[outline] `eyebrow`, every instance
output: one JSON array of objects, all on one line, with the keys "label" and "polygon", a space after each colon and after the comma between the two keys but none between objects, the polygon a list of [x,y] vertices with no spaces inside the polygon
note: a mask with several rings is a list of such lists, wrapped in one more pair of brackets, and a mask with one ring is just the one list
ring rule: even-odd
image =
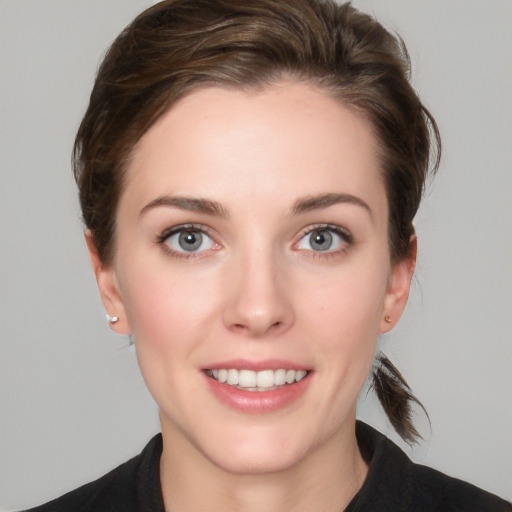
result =
[{"label": "eyebrow", "polygon": [[178,196],[173,196],[165,195],[155,199],[142,208],[139,215],[143,215],[148,211],[158,207],[172,207],[187,211],[203,213],[208,215],[225,218],[228,217],[227,211],[224,206],[217,202],[212,200],[201,198]]},{"label": "eyebrow", "polygon": [[[175,196],[165,195],[155,199],[143,207],[139,215],[143,215],[150,210],[159,207],[171,207],[193,212],[198,212],[213,216],[224,218],[228,217],[227,209],[220,203],[216,201],[203,198],[198,198],[182,196]],[[291,208],[290,214],[295,215],[329,207],[338,204],[351,204],[359,206],[366,210],[373,219],[372,211],[366,202],[354,195],[343,193],[328,193],[314,196],[310,196],[298,199]]]},{"label": "eyebrow", "polygon": [[327,193],[298,199],[294,204],[291,211],[291,215],[304,213],[320,209],[324,209],[337,204],[352,204],[361,207],[367,211],[372,219],[373,217],[373,213],[371,209],[365,201],[358,197],[350,194],[342,193]]}]

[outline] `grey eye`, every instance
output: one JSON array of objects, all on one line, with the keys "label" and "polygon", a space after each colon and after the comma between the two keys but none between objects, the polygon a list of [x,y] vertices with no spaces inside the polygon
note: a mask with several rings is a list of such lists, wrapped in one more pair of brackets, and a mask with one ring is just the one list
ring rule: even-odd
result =
[{"label": "grey eye", "polygon": [[186,229],[177,231],[168,237],[165,242],[172,250],[179,252],[198,252],[210,249],[214,244],[213,240],[206,234],[196,229]]},{"label": "grey eye", "polygon": [[185,231],[180,233],[178,238],[178,242],[180,246],[183,250],[192,252],[197,250],[201,246],[203,238],[201,233],[194,231]]},{"label": "grey eye", "polygon": [[331,249],[333,241],[333,236],[331,232],[326,230],[315,230],[309,234],[309,244],[312,250],[319,251],[325,251]]},{"label": "grey eye", "polygon": [[344,245],[348,245],[350,242],[350,235],[345,233],[341,229],[331,228],[326,228],[322,227],[305,233],[299,242],[298,248],[302,250],[307,250],[317,252],[335,251]]}]

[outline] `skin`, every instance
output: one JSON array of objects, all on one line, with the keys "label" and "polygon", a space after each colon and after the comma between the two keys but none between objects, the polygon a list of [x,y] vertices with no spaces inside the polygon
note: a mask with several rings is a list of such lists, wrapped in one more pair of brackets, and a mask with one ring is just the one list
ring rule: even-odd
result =
[{"label": "skin", "polygon": [[[388,241],[388,205],[371,127],[339,102],[310,85],[287,82],[256,92],[217,88],[199,89],[177,103],[145,134],[134,151],[118,208],[114,264],[104,266],[96,254],[91,234],[87,234],[91,260],[107,312],[121,318],[112,328],[121,334],[133,333],[141,373],[159,407],[164,446],[161,462],[161,481],[166,510],[203,510],[211,507],[223,510],[342,510],[361,486],[367,472],[355,439],[355,406],[374,359],[378,334],[392,329],[405,307],[414,266],[414,249],[411,258],[391,266]],[[307,390],[285,408],[255,414],[237,410],[219,401],[207,387],[204,371],[215,363],[241,358],[252,361],[281,358],[310,371]],[[185,252],[174,237],[165,239],[166,230],[186,224],[205,231],[203,244],[197,252]],[[308,231],[325,224],[342,230],[327,251],[314,250]],[[199,198],[217,202],[221,211],[189,211],[190,203],[169,201],[169,197]],[[301,200],[326,194],[343,194],[352,200],[294,209]]]}]

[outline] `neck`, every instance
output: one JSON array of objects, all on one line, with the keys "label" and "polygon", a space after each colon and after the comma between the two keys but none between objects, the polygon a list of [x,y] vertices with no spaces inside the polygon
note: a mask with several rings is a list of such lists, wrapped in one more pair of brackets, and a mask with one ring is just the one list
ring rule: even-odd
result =
[{"label": "neck", "polygon": [[367,474],[367,467],[358,450],[354,424],[350,428],[337,432],[329,439],[291,467],[277,472],[253,474],[234,474],[221,469],[197,451],[194,446],[182,437],[167,436],[163,428],[164,446],[160,467],[160,478],[166,512],[186,510],[206,510],[213,509],[226,511],[261,512],[295,511],[336,512],[342,511],[361,487]]}]

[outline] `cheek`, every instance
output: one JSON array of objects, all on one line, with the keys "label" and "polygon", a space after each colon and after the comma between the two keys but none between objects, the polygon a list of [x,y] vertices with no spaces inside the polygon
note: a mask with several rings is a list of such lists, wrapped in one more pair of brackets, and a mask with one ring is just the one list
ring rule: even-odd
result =
[{"label": "cheek", "polygon": [[[208,334],[215,305],[212,280],[198,274],[184,270],[178,271],[169,263],[155,258],[153,261],[146,260],[145,264],[135,261],[122,267],[120,281],[124,284],[122,291],[127,315],[134,340],[139,367],[149,390],[158,404],[170,403],[177,407],[181,396],[186,396],[197,384],[190,380],[189,370],[196,367],[194,355]],[[181,388],[187,381],[187,391]]]},{"label": "cheek", "polygon": [[135,263],[131,266],[122,269],[122,294],[132,334],[139,344],[150,344],[154,347],[160,346],[162,350],[170,346],[174,350],[181,340],[186,340],[190,343],[195,343],[192,333],[197,331],[201,323],[212,314],[215,302],[212,279],[202,279],[199,274],[185,271],[176,271],[171,265],[154,262],[139,264]]},{"label": "cheek", "polygon": [[357,272],[352,270],[347,272],[341,271],[337,274],[336,273],[323,280],[316,279],[304,285],[307,292],[303,294],[304,300],[302,305],[303,317],[310,318],[311,322],[315,324],[317,329],[330,334],[327,338],[337,344],[342,343],[355,343],[362,337],[373,336],[377,338],[387,286],[387,272]]},{"label": "cheek", "polygon": [[376,270],[370,271],[371,266],[351,267],[332,274],[329,279],[316,279],[304,284],[305,291],[301,307],[301,331],[307,332],[307,339],[312,340],[322,355],[322,363],[331,370],[328,374],[335,374],[340,386],[346,389],[347,383],[354,393],[358,393],[370,370],[375,354],[385,295],[387,290],[388,274],[386,264],[381,264]]}]

